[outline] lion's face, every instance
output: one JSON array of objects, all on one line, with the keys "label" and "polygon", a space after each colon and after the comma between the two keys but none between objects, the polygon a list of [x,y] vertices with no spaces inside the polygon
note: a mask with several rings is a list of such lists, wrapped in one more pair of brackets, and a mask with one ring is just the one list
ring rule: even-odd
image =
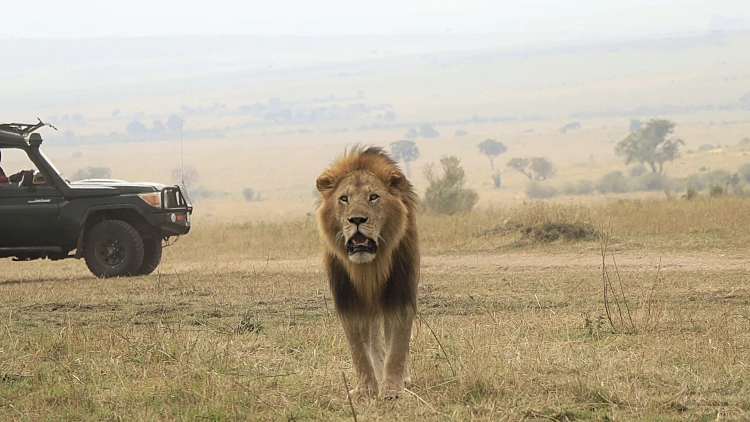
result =
[{"label": "lion's face", "polygon": [[388,221],[389,211],[400,204],[397,198],[392,195],[384,184],[373,174],[363,171],[359,171],[351,174],[340,182],[332,197],[336,200],[335,211],[336,220],[340,226],[340,233],[342,242],[350,261],[354,263],[367,263],[373,261],[377,256],[379,247],[386,240],[381,231],[394,221]]},{"label": "lion's face", "polygon": [[343,256],[344,252],[351,263],[358,264],[369,263],[376,259],[379,254],[388,253],[387,243],[400,240],[395,238],[403,232],[402,228],[406,223],[406,209],[397,196],[375,175],[366,171],[360,170],[351,173],[341,180],[327,199],[326,212],[333,214],[334,221],[328,221],[334,231],[334,242]]}]

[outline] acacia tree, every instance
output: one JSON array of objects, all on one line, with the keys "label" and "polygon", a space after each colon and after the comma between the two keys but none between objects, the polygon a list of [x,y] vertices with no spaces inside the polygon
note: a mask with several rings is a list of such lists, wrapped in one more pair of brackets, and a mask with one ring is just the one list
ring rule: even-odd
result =
[{"label": "acacia tree", "polygon": [[555,169],[553,164],[545,157],[518,158],[518,157],[510,160],[506,165],[510,168],[518,171],[531,180],[546,180],[553,177],[555,174]]},{"label": "acacia tree", "polygon": [[495,171],[494,170],[494,160],[497,156],[502,154],[506,152],[507,150],[506,146],[502,143],[492,139],[487,139],[477,145],[480,153],[487,156],[490,162],[491,166],[491,170]]},{"label": "acacia tree", "polygon": [[405,168],[407,177],[411,177],[411,170],[410,163],[417,160],[420,156],[420,152],[414,141],[409,140],[399,140],[391,143],[391,155],[398,161],[403,161]]},{"label": "acacia tree", "polygon": [[624,158],[625,164],[630,164],[635,162],[648,164],[653,173],[662,173],[663,164],[668,161],[672,161],[679,156],[679,146],[685,144],[683,140],[678,138],[667,138],[674,132],[675,122],[663,119],[651,119],[644,124],[636,131],[630,134],[616,145],[615,154]]}]

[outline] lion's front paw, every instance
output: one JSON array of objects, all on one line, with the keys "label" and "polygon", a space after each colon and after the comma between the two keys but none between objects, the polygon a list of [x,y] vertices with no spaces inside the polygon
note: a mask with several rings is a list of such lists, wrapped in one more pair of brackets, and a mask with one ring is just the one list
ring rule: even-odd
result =
[{"label": "lion's front paw", "polygon": [[389,400],[394,400],[403,397],[405,393],[404,384],[403,380],[399,382],[392,381],[386,382],[382,387],[380,392],[380,396],[384,399]]},{"label": "lion's front paw", "polygon": [[372,397],[378,395],[378,384],[376,380],[372,380],[359,383],[351,390],[349,392],[352,397]]}]

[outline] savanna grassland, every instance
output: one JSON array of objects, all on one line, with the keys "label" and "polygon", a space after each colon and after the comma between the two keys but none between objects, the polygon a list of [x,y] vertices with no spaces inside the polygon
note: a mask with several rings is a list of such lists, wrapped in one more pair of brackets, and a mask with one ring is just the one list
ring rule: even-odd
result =
[{"label": "savanna grassland", "polygon": [[[410,366],[412,378],[407,397],[395,402],[354,398],[353,407],[359,420],[746,420],[750,415],[750,293],[746,247],[750,237],[750,200],[704,197],[691,200],[630,200],[598,205],[552,205],[539,202],[454,217],[423,216],[420,221],[424,255],[419,293],[419,317],[414,330]],[[168,248],[158,273],[147,277],[100,280],[90,276],[82,262],[0,263],[4,281],[0,285],[2,325],[0,343],[0,417],[11,420],[352,420],[344,379],[354,382],[346,341],[335,315],[319,260],[314,220],[286,222],[196,226],[195,231]]]},{"label": "savanna grassland", "polygon": [[[486,46],[467,52],[457,45],[363,50],[334,63],[305,50],[305,65],[294,51],[280,53],[269,63],[241,50],[219,57],[226,67],[213,72],[193,62],[199,74],[149,70],[177,65],[163,59],[97,64],[129,78],[117,79],[105,73],[67,104],[60,99],[94,74],[81,59],[80,67],[56,67],[54,78],[35,88],[51,105],[14,110],[24,121],[80,113],[86,124],[59,124],[60,133],[44,128],[46,153],[66,176],[90,166],[107,166],[115,179],[173,183],[182,161],[201,174],[188,188],[195,196],[194,230],[166,249],[160,270],[147,277],[98,280],[78,261],[17,263],[0,260],[0,420],[354,420],[386,420],[698,420],[750,420],[750,201],[747,197],[750,174],[738,176],[736,188],[710,196],[707,186],[688,201],[685,186],[624,193],[568,194],[563,186],[583,180],[594,184],[612,170],[628,175],[632,168],[614,155],[615,144],[629,134],[629,119],[666,118],[676,123],[674,135],[686,141],[677,159],[664,165],[665,176],[676,179],[725,171],[720,187],[748,161],[750,125],[742,98],[750,88],[750,35],[710,35],[619,44],[607,48],[539,46],[532,55],[521,48],[501,51]],[[328,162],[354,142],[386,146],[427,121],[441,134],[413,139],[422,154],[412,165],[412,180],[421,196],[427,185],[421,166],[455,154],[466,172],[466,187],[476,190],[480,199],[472,212],[453,216],[419,215],[423,255],[418,317],[413,336],[409,393],[400,401],[354,399],[350,406],[344,380],[354,383],[348,348],[333,307],[320,260],[314,213],[314,181]],[[284,123],[239,113],[239,106],[280,98],[306,113],[305,107],[343,108],[361,103],[386,107],[358,117],[310,124]],[[226,106],[219,111],[184,117],[186,138],[108,142],[107,134],[121,135],[129,121],[163,120],[185,107]],[[557,172],[547,183],[561,192],[542,202],[527,198],[528,178],[505,165],[511,157],[549,157]],[[494,188],[488,159],[476,147],[487,138],[503,142],[508,150],[494,161],[503,186]],[[14,96],[41,74],[18,72],[8,84]],[[2,166],[9,174],[27,166],[24,160],[5,153]],[[248,187],[261,194],[261,201],[245,201],[242,191]],[[263,65],[255,74],[242,67],[253,60]],[[561,133],[561,127],[579,121],[581,129]],[[383,109],[395,112],[394,121],[384,124]],[[76,143],[80,137],[97,138],[102,142]]]}]

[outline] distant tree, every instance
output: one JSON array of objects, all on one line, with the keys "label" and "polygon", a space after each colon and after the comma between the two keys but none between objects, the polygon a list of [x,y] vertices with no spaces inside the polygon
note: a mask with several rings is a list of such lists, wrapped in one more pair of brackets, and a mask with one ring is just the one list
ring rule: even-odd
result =
[{"label": "distant tree", "polygon": [[200,179],[200,175],[198,171],[195,167],[189,165],[184,167],[184,176],[181,168],[174,168],[172,171],[172,180],[177,183],[183,183],[183,177],[184,179],[184,184],[187,188],[193,185]]},{"label": "distant tree", "polygon": [[501,174],[499,171],[492,173],[491,178],[492,178],[494,187],[497,189],[501,188],[502,183]]},{"label": "distant tree", "polygon": [[159,120],[156,120],[152,122],[152,131],[155,133],[159,133],[163,132],[167,129],[166,128],[163,122]]},{"label": "distant tree", "polygon": [[563,134],[571,130],[577,130],[581,129],[581,124],[578,122],[570,122],[561,128],[560,131]]},{"label": "distant tree", "polygon": [[459,137],[467,136],[468,134],[468,132],[467,131],[463,129],[458,129],[460,130],[456,130],[454,136]]},{"label": "distant tree", "polygon": [[739,100],[743,108],[746,109],[750,110],[750,91],[749,91],[743,95]]},{"label": "distant tree", "polygon": [[383,116],[383,119],[390,122],[395,121],[396,117],[396,115],[394,111],[388,110],[390,111],[386,111]]},{"label": "distant tree", "polygon": [[282,103],[281,99],[277,97],[274,97],[267,100],[268,108],[271,112],[275,112],[281,109],[283,103]]},{"label": "distant tree", "polygon": [[553,164],[545,157],[532,157],[530,158],[514,158],[509,161],[507,165],[510,168],[518,171],[528,178],[530,180],[547,180],[555,175],[555,169]]},{"label": "distant tree", "polygon": [[117,117],[120,115],[120,110],[117,109],[112,111],[111,115],[116,118]]},{"label": "distant tree", "polygon": [[111,169],[107,167],[86,167],[75,172],[71,178],[72,181],[77,181],[89,179],[107,179],[111,177]]},{"label": "distant tree", "polygon": [[411,178],[411,170],[410,163],[417,160],[420,155],[420,151],[414,142],[410,140],[399,140],[391,143],[391,155],[398,161],[403,161],[405,168],[407,177]]},{"label": "distant tree", "polygon": [[502,154],[507,151],[507,147],[502,143],[498,141],[491,139],[487,139],[482,142],[478,144],[478,148],[481,154],[486,155],[490,162],[491,166],[491,170],[495,171],[494,170],[494,160],[497,156]]},{"label": "distant tree", "polygon": [[410,128],[404,136],[404,138],[409,139],[414,139],[419,136],[418,132],[413,128]]},{"label": "distant tree", "polygon": [[428,124],[423,124],[420,128],[419,136],[421,136],[428,139],[432,138],[436,138],[439,137],[439,133],[432,125]]},{"label": "distant tree", "polygon": [[144,124],[139,121],[135,120],[131,122],[126,126],[126,130],[129,134],[134,135],[142,135],[148,133],[148,130]]},{"label": "distant tree", "polygon": [[449,156],[441,159],[440,162],[443,169],[442,176],[438,177],[434,172],[434,163],[430,163],[424,167],[424,175],[428,182],[428,186],[425,192],[423,204],[427,210],[436,213],[449,215],[461,212],[469,212],[476,203],[478,199],[478,195],[476,191],[463,187],[465,183],[465,173],[460,164],[460,160],[455,156]]},{"label": "distant tree", "polygon": [[177,115],[170,115],[168,119],[167,118],[166,126],[168,130],[172,132],[176,132],[180,131],[182,125],[182,121],[180,117]]},{"label": "distant tree", "polygon": [[746,182],[750,183],[750,164],[745,164],[741,165],[738,170],[738,172],[741,178]]},{"label": "distant tree", "polygon": [[647,171],[646,167],[641,164],[637,164],[637,165],[630,168],[628,172],[629,176],[635,178],[640,176],[647,172]]},{"label": "distant tree", "polygon": [[644,124],[639,130],[629,135],[617,144],[615,151],[616,155],[624,158],[625,164],[630,164],[634,162],[648,164],[653,173],[661,173],[665,162],[672,161],[679,156],[679,146],[685,144],[683,140],[679,139],[667,139],[674,131],[675,123],[664,119],[651,119]]},{"label": "distant tree", "polygon": [[266,107],[264,104],[258,102],[252,105],[243,105],[239,107],[240,111],[244,114],[249,114],[260,115],[265,111]]},{"label": "distant tree", "polygon": [[244,199],[249,202],[256,201],[260,201],[261,199],[260,197],[260,193],[251,188],[244,188],[242,192]]},{"label": "distant tree", "polygon": [[516,158],[512,158],[507,164],[508,167],[515,170],[520,172],[530,180],[534,179],[533,178],[533,174],[527,169],[530,163],[530,159],[526,158]]},{"label": "distant tree", "polygon": [[530,169],[534,175],[534,180],[546,180],[553,177],[555,174],[555,169],[553,164],[545,157],[532,157],[530,164]]},{"label": "distant tree", "polygon": [[71,138],[75,136],[74,132],[71,130],[66,130],[63,135],[67,138]]},{"label": "distant tree", "polygon": [[629,131],[630,133],[634,133],[640,130],[642,125],[641,121],[636,119],[631,119],[629,125]]}]

